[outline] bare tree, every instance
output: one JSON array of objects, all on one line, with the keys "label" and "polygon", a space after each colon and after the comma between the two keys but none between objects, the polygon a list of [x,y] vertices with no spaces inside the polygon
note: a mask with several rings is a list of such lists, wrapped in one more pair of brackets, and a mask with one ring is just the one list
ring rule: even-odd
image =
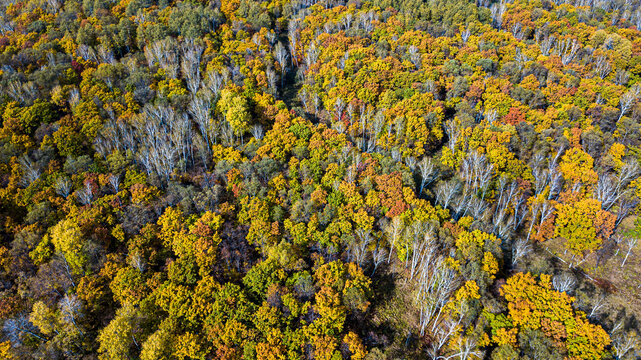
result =
[{"label": "bare tree", "polygon": [[452,311],[451,314],[442,321],[437,328],[432,331],[433,340],[430,345],[429,352],[432,359],[440,359],[444,357],[441,354],[445,346],[449,341],[451,337],[459,331],[459,326],[463,319],[465,312],[463,302],[459,306],[460,310]]},{"label": "bare tree", "polygon": [[634,161],[630,162],[625,162],[620,169],[617,179],[618,180],[617,185],[620,188],[627,186],[631,181],[635,179],[641,174],[641,170],[639,167],[638,162]]},{"label": "bare tree", "polygon": [[534,187],[534,194],[537,195],[541,193],[545,190],[548,183],[548,174],[546,169],[539,168],[537,167],[533,167]]},{"label": "bare tree", "polygon": [[318,115],[321,103],[321,100],[317,93],[313,93],[312,98],[312,99],[314,106],[314,114],[316,118]]},{"label": "bare tree", "polygon": [[547,36],[541,40],[538,45],[541,52],[544,56],[549,56],[552,49],[554,45],[556,40],[555,36]]},{"label": "bare tree", "polygon": [[433,235],[433,227],[426,223],[422,222],[415,222],[406,228],[407,248],[406,266],[409,267],[410,274],[409,275],[410,281],[418,274],[424,263],[428,263],[431,262],[435,255],[437,250],[434,236]]},{"label": "bare tree", "polygon": [[353,17],[352,13],[347,12],[341,19],[341,23],[343,26],[344,30],[347,30],[351,28]]},{"label": "bare tree", "polygon": [[[436,343],[432,343],[428,349],[428,356],[433,360],[449,360],[454,359],[465,360],[474,358],[477,359],[483,359],[484,355],[484,352],[478,349],[478,344],[477,339],[474,335],[468,336],[457,336],[455,344],[449,343],[453,345],[450,349],[449,353],[442,353],[443,348],[441,344],[443,344],[440,336],[441,336],[447,333],[440,333]],[[450,325],[454,324],[459,325],[462,319],[462,316],[458,316],[446,326],[448,330],[452,330]],[[449,335],[445,340],[449,339]]]},{"label": "bare tree", "polygon": [[116,194],[119,192],[119,188],[120,182],[119,177],[113,174],[112,174],[108,177],[108,181],[111,186]]},{"label": "bare tree", "polygon": [[318,60],[319,52],[314,42],[311,42],[307,49],[307,51],[305,55],[305,62],[307,66],[309,66],[313,64]]},{"label": "bare tree", "polygon": [[[115,57],[112,50],[108,47],[103,44],[101,44],[98,48],[97,57],[99,58],[99,62],[108,64],[112,64],[115,63]],[[111,83],[106,84],[111,88],[112,87]]]},{"label": "bare tree", "polygon": [[508,179],[504,176],[499,179],[497,192],[499,197],[496,202],[492,216],[492,221],[494,225],[492,232],[496,234],[498,229],[504,225],[506,219],[509,219],[508,209],[513,200],[518,194],[518,184],[514,181],[508,183]]},{"label": "bare tree", "polygon": [[494,3],[490,8],[492,18],[494,27],[497,29],[501,29],[503,22],[503,16],[506,10],[506,6],[505,1],[502,0],[498,3]]},{"label": "bare tree", "polygon": [[562,174],[555,166],[549,173],[549,191],[548,195],[547,200],[557,199],[562,190],[564,179]]},{"label": "bare tree", "polygon": [[514,197],[511,203],[512,211],[512,220],[511,218],[512,231],[516,232],[516,231],[522,224],[525,220],[527,213],[527,202],[528,198],[526,194],[524,194],[519,188],[519,193],[517,197]]},{"label": "bare tree", "polygon": [[600,201],[603,209],[609,209],[616,201],[621,194],[617,194],[616,187],[616,179],[612,176],[606,173],[604,173],[599,175],[597,185],[594,189],[594,197]]},{"label": "bare tree", "polygon": [[413,63],[417,70],[420,69],[421,65],[421,55],[417,47],[413,45],[412,45],[408,48],[408,52],[410,59],[410,61]]},{"label": "bare tree", "polygon": [[254,125],[251,130],[252,135],[256,140],[260,140],[262,139],[264,135],[264,131],[262,126],[258,124],[256,125]]},{"label": "bare tree", "polygon": [[434,332],[439,326],[444,306],[450,302],[452,293],[458,288],[458,278],[454,270],[445,265],[443,257],[439,257],[431,261],[422,263],[421,272],[417,280],[418,286],[417,294],[415,299],[419,309],[419,319],[420,335],[423,336],[427,328],[431,323],[431,332]]},{"label": "bare tree", "polygon": [[218,134],[218,123],[211,117],[211,106],[212,108],[211,100],[205,95],[198,96],[194,96],[188,106],[188,111],[194,121],[197,125],[204,140],[208,146],[207,149],[209,153],[211,151],[211,147],[216,141]]},{"label": "bare tree", "polygon": [[441,204],[444,208],[448,208],[449,204],[454,198],[457,194],[460,188],[460,184],[454,180],[449,181],[441,181],[437,186],[435,191],[436,197],[437,202]]},{"label": "bare tree", "polygon": [[604,210],[609,210],[625,193],[625,189],[630,182],[638,177],[640,170],[638,164],[635,162],[629,162],[620,167],[619,173],[615,176],[605,173],[600,174],[597,185],[594,190],[594,197],[600,201]]},{"label": "bare tree", "polygon": [[445,131],[448,136],[448,140],[447,145],[450,150],[454,151],[457,141],[460,135],[460,130],[456,120],[452,119],[449,119],[445,124]]},{"label": "bare tree", "polygon": [[203,46],[193,39],[186,39],[181,46],[182,54],[181,72],[186,81],[188,90],[193,94],[196,94],[200,86],[200,62],[201,56],[204,50]]},{"label": "bare tree", "polygon": [[55,181],[54,186],[54,188],[57,194],[66,198],[70,195],[72,187],[72,183],[70,179],[66,177],[60,177]]},{"label": "bare tree", "polygon": [[[470,214],[475,220],[480,220],[483,216],[488,207],[488,205],[486,201],[480,198],[472,196],[467,204],[467,208],[465,210],[467,214],[468,210]],[[505,227],[500,227],[504,230],[508,230],[509,226]]]},{"label": "bare tree", "polygon": [[77,322],[78,318],[81,314],[82,303],[75,294],[72,295],[67,294],[60,300],[59,305],[63,321],[65,321],[73,325],[78,332],[82,335],[83,333],[79,326]]},{"label": "bare tree", "polygon": [[468,207],[472,198],[474,196],[467,191],[461,194],[456,198],[454,200],[452,208],[453,212],[453,219],[457,220],[464,216],[469,209]]},{"label": "bare tree", "polygon": [[146,269],[146,263],[143,257],[137,252],[130,256],[130,265],[141,273],[143,273]]},{"label": "bare tree", "polygon": [[605,295],[601,295],[595,298],[595,300],[591,307],[590,313],[588,314],[588,318],[593,318],[599,315],[604,307],[607,305]]},{"label": "bare tree", "polygon": [[518,40],[522,40],[524,35],[524,31],[528,29],[526,28],[525,30],[520,22],[517,22],[511,25],[511,32],[514,37]]},{"label": "bare tree", "polygon": [[25,156],[20,157],[19,161],[23,173],[22,177],[20,181],[20,186],[27,187],[31,184],[40,178],[41,173],[37,166],[28,156],[24,155]]},{"label": "bare tree", "polygon": [[630,74],[627,70],[621,69],[620,69],[616,71],[614,80],[615,84],[620,85],[625,85],[627,84],[629,80]]},{"label": "bare tree", "polygon": [[471,30],[470,32],[469,28],[466,28],[465,30],[461,32],[461,38],[464,44],[467,43],[468,40],[471,34]]},{"label": "bare tree", "polygon": [[141,115],[135,120],[134,125],[136,129],[136,137],[139,144],[138,159],[145,169],[148,174],[156,174],[166,181],[169,180],[170,176],[177,167],[180,155],[184,153],[185,141],[187,137],[184,133],[186,129],[185,119],[181,116],[177,116],[172,108],[164,106],[153,106],[149,104],[144,107]]},{"label": "bare tree", "polygon": [[602,79],[604,79],[611,73],[612,69],[612,67],[608,59],[605,55],[599,55],[596,59],[594,66],[595,73]]},{"label": "bare tree", "polygon": [[360,26],[368,33],[374,30],[373,20],[377,18],[377,14],[373,11],[369,11],[367,12],[361,12],[359,15]]},{"label": "bare tree", "polygon": [[288,66],[288,59],[289,55],[287,50],[285,46],[279,41],[274,48],[274,55],[281,69],[281,87],[284,86],[284,81],[286,73]]},{"label": "bare tree", "polygon": [[273,46],[276,43],[277,37],[273,30],[270,30],[266,35],[266,37],[269,42],[269,44]]},{"label": "bare tree", "polygon": [[341,97],[337,97],[334,103],[334,110],[336,111],[337,117],[337,121],[340,122],[344,110],[346,105],[345,104],[345,103]]},{"label": "bare tree", "polygon": [[359,122],[361,126],[360,131],[361,141],[359,142],[362,151],[366,151],[367,127],[372,116],[372,108],[370,107],[367,108],[367,112],[365,109],[365,105],[361,105],[359,113],[360,114],[359,118]]},{"label": "bare tree", "polygon": [[626,191],[623,196],[619,199],[618,203],[618,207],[617,218],[615,222],[615,228],[619,226],[622,221],[635,209],[639,203],[639,201],[636,197],[632,195],[630,191]]},{"label": "bare tree", "polygon": [[619,101],[620,107],[620,114],[617,120],[619,120],[627,113],[628,113],[639,98],[641,94],[641,88],[638,84],[629,89],[621,96]]},{"label": "bare tree", "polygon": [[532,251],[532,247],[527,239],[519,239],[512,243],[512,268],[516,265],[518,261],[528,255]]},{"label": "bare tree", "polygon": [[566,39],[556,43],[555,50],[556,55],[560,57],[563,65],[567,65],[571,63],[574,59],[576,57],[577,53],[580,48],[580,43],[575,39]]},{"label": "bare tree", "polygon": [[463,160],[459,172],[460,177],[464,180],[464,187],[465,191],[478,191],[482,192],[482,197],[483,199],[490,182],[494,175],[494,165],[487,160],[484,154],[480,154],[478,151],[472,151]]},{"label": "bare tree", "polygon": [[[553,214],[555,209],[553,205],[549,201],[545,201],[542,203],[538,203],[533,206],[538,206],[538,227],[540,228],[547,219]],[[533,214],[532,223],[529,230],[527,239],[529,240],[532,228],[532,225],[535,221],[535,214]]]},{"label": "bare tree", "polygon": [[393,254],[395,246],[403,232],[404,226],[402,219],[398,216],[393,218],[391,222],[385,226],[384,230],[387,236],[390,248],[388,256],[387,262],[390,263],[392,254]]},{"label": "bare tree", "polygon": [[291,19],[288,24],[288,37],[290,48],[291,58],[295,66],[298,66],[297,53],[297,47],[299,35],[298,30],[300,26],[300,19]]},{"label": "bare tree", "polygon": [[276,73],[272,67],[268,67],[266,71],[266,75],[269,88],[268,89],[272,94],[276,94],[277,90],[277,77]]},{"label": "bare tree", "polygon": [[62,1],[58,0],[47,0],[46,4],[47,12],[51,13],[55,13],[54,14],[58,12],[58,10],[62,4]]},{"label": "bare tree", "polygon": [[382,111],[378,111],[374,116],[373,120],[370,124],[369,129],[369,134],[367,144],[364,150],[366,152],[370,152],[375,151],[377,145],[377,141],[378,137],[382,130],[385,124],[385,117]]},{"label": "bare tree", "polygon": [[485,119],[487,120],[488,124],[492,125],[498,118],[498,113],[496,109],[487,109],[484,114]]},{"label": "bare tree", "polygon": [[189,163],[192,162],[192,139],[193,137],[191,133],[192,129],[191,127],[192,123],[189,120],[187,114],[183,113],[175,117],[174,121],[169,124],[169,138],[172,144],[176,149],[179,161],[178,166],[185,172]]},{"label": "bare tree", "polygon": [[415,171],[416,167],[416,158],[412,156],[409,156],[405,158],[405,163],[408,168],[413,172]]},{"label": "bare tree", "polygon": [[372,272],[370,276],[373,276],[378,267],[379,266],[384,262],[387,257],[387,251],[384,247],[380,246],[377,244],[376,248],[372,251],[372,259],[374,267]]},{"label": "bare tree", "polygon": [[93,199],[93,193],[91,184],[87,181],[85,181],[84,187],[76,192],[76,196],[77,196],[79,202],[84,205],[89,205]]},{"label": "bare tree", "polygon": [[611,335],[612,341],[612,347],[614,350],[617,359],[623,359],[625,355],[638,348],[640,343],[638,335],[632,331],[616,333],[613,330],[613,334]]},{"label": "bare tree", "polygon": [[203,85],[208,89],[211,94],[213,98],[217,98],[221,90],[229,80],[229,75],[228,71],[222,72],[222,73],[216,70],[210,70],[205,76],[204,83]]},{"label": "bare tree", "polygon": [[441,356],[440,359],[445,360],[456,358],[460,360],[466,360],[472,358],[483,359],[484,352],[478,349],[478,344],[476,338],[472,336],[468,336],[464,337],[459,337],[456,348],[459,352],[446,356]]},{"label": "bare tree", "polygon": [[8,319],[4,321],[3,327],[3,331],[12,342],[17,343],[21,343],[21,335],[26,334],[32,336],[42,341],[46,341],[38,332],[34,325],[30,322],[26,316],[22,315],[15,318]]},{"label": "bare tree", "polygon": [[563,272],[565,273],[553,276],[552,283],[555,290],[561,292],[570,293],[573,291],[576,284],[576,280],[574,276],[567,272]]},{"label": "bare tree", "polygon": [[626,247],[626,253],[620,267],[623,268],[633,250],[635,249],[639,239],[637,237],[632,236],[625,238],[624,241],[623,241]]},{"label": "bare tree", "polygon": [[74,87],[74,88],[69,91],[68,103],[72,109],[80,102],[80,93],[78,89]]},{"label": "bare tree", "polygon": [[169,78],[176,78],[178,70],[179,62],[178,44],[176,40],[170,37],[146,45],[144,49],[144,53],[150,68],[153,68],[155,64],[158,64],[166,73]]},{"label": "bare tree", "polygon": [[92,61],[97,63],[99,62],[98,57],[94,48],[90,46],[84,44],[80,44],[76,50],[77,55],[85,60]]},{"label": "bare tree", "polygon": [[369,244],[373,241],[370,231],[365,229],[357,229],[355,239],[349,245],[349,259],[357,264],[362,267],[367,259],[368,252],[367,251]]},{"label": "bare tree", "polygon": [[420,171],[421,179],[421,183],[418,194],[422,194],[425,186],[428,185],[435,180],[437,172],[438,171],[435,165],[430,157],[424,156],[418,165]]}]

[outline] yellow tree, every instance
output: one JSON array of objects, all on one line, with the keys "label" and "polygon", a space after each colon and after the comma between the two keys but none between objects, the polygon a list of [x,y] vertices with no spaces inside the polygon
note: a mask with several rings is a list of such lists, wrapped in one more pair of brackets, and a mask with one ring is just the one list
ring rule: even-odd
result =
[{"label": "yellow tree", "polygon": [[601,203],[595,199],[584,199],[573,203],[559,205],[555,224],[555,235],[564,238],[567,242],[568,248],[576,255],[584,256],[599,249],[602,243],[611,235],[616,217],[614,214],[601,210]]},{"label": "yellow tree", "polygon": [[500,293],[507,302],[508,312],[507,316],[489,314],[493,334],[492,341],[499,345],[504,344],[515,343],[516,334],[525,330],[540,330],[555,343],[563,352],[567,352],[570,359],[598,360],[606,355],[605,349],[610,343],[610,337],[600,326],[589,323],[586,318],[585,314],[572,308],[573,298],[564,293],[553,290],[550,276],[542,274],[538,281],[529,273],[518,273],[507,280],[506,284],[501,287]]}]

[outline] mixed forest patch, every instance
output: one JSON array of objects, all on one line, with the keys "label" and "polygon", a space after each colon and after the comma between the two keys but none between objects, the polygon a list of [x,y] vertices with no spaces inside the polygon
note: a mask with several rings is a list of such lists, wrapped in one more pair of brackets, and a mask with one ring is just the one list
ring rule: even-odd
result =
[{"label": "mixed forest patch", "polygon": [[119,0],[4,0],[0,8],[0,359],[170,360],[199,359],[436,359],[566,359],[573,360],[634,359],[639,357],[641,198],[641,8],[637,1],[459,0]]}]

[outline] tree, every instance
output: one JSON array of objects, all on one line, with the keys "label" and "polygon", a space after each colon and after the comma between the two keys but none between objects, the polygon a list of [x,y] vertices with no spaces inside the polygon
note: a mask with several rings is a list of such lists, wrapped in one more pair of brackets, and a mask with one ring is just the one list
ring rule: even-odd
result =
[{"label": "tree", "polygon": [[591,156],[578,148],[574,147],[567,150],[561,159],[559,166],[559,170],[563,175],[563,177],[573,185],[577,182],[581,182],[583,184],[592,184],[596,183],[598,178],[596,173],[593,169],[594,160]]},{"label": "tree", "polygon": [[247,102],[241,97],[235,97],[233,100],[231,105],[228,109],[225,116],[230,125],[237,136],[241,136],[249,131],[251,118],[250,114],[248,110]]},{"label": "tree", "polygon": [[612,232],[614,225],[615,216],[609,212],[601,210],[601,204],[598,200],[592,199],[585,199],[572,204],[562,204],[558,206],[557,215],[555,223],[555,235],[564,238],[567,242],[567,246],[575,255],[584,256],[599,249],[604,240],[608,239]]},{"label": "tree", "polygon": [[532,246],[529,244],[527,239],[518,239],[513,242],[512,247],[512,268],[516,265],[518,261],[528,255],[532,250]]},{"label": "tree", "polygon": [[499,316],[491,320],[495,342],[500,329],[516,329],[520,332],[528,329],[541,330],[548,337],[564,346],[569,356],[579,359],[600,359],[606,346],[610,345],[610,337],[602,328],[587,321],[584,314],[574,310],[571,306],[573,299],[566,294],[552,290],[550,276],[542,275],[538,281],[530,274],[518,273],[508,279],[505,285],[500,289],[500,293],[508,303],[508,309],[507,322],[499,321]]},{"label": "tree", "polygon": [[289,55],[285,45],[278,41],[274,49],[274,55],[281,69],[281,87],[283,87],[287,69],[288,67],[287,60],[288,62]]},{"label": "tree", "polygon": [[385,232],[387,233],[390,249],[388,253],[388,257],[387,262],[390,263],[392,254],[399,239],[403,231],[403,222],[399,215],[398,217],[393,218],[391,222],[385,227]]},{"label": "tree", "polygon": [[251,124],[251,117],[246,99],[241,95],[236,93],[232,90],[228,89],[223,89],[221,93],[221,97],[217,105],[222,114],[224,114],[225,118],[236,136],[241,136],[250,130]]},{"label": "tree", "polygon": [[53,142],[62,156],[70,156],[79,154],[82,149],[84,138],[81,134],[77,124],[72,118],[71,116],[65,116],[59,121],[60,125],[59,129],[53,134]]},{"label": "tree", "polygon": [[100,359],[104,359],[125,360],[131,358],[136,352],[134,351],[140,347],[140,338],[136,338],[141,330],[140,325],[141,315],[138,310],[128,304],[117,310],[116,315],[100,333],[97,339],[100,345],[98,351],[100,354]]},{"label": "tree", "polygon": [[43,123],[47,124],[53,122],[55,117],[55,112],[51,104],[40,99],[38,99],[29,107],[23,110],[20,117],[20,123],[22,127],[27,134],[31,134],[37,128],[39,124]]},{"label": "tree", "polygon": [[174,336],[171,330],[171,320],[167,320],[162,322],[159,328],[146,339],[141,348],[140,357],[141,360],[168,360],[172,357],[174,342]]},{"label": "tree", "polygon": [[418,191],[419,197],[423,193],[423,189],[432,182],[433,182],[436,175],[438,171],[430,158],[425,157],[419,162],[418,166],[420,170],[421,180],[421,184]]},{"label": "tree", "polygon": [[68,219],[60,222],[52,228],[51,235],[51,241],[55,248],[64,258],[66,262],[75,274],[79,274],[83,272],[87,261],[87,257],[84,250],[85,242],[83,238],[83,235],[77,222],[72,219]]},{"label": "tree", "polygon": [[58,320],[54,310],[49,308],[46,304],[40,301],[34,303],[31,313],[29,317],[29,321],[38,328],[41,333],[45,336],[53,336],[55,332],[58,332]]},{"label": "tree", "polygon": [[458,287],[458,279],[456,273],[446,265],[442,257],[439,257],[434,260],[423,262],[421,267],[421,271],[418,281],[419,286],[415,300],[417,304],[419,312],[419,330],[422,337],[428,329],[433,333],[441,323],[444,307],[452,301],[451,296]]},{"label": "tree", "polygon": [[218,134],[218,125],[215,119],[211,115],[211,101],[205,96],[200,96],[196,95],[189,104],[188,110],[198,126],[202,136],[207,146],[206,150],[209,155],[211,152],[211,147],[216,141]]},{"label": "tree", "polygon": [[631,352],[638,348],[640,344],[638,334],[634,331],[630,331],[626,332],[620,331],[619,333],[613,334],[613,341],[612,345],[615,354],[618,359],[624,359],[627,354],[631,354]]},{"label": "tree", "polygon": [[629,257],[631,253],[635,250],[640,237],[641,237],[641,219],[637,218],[635,223],[635,227],[625,233],[625,237],[622,241],[626,247],[625,255],[621,264],[621,268],[623,268]]},{"label": "tree", "polygon": [[196,94],[199,88],[201,79],[200,72],[200,59],[204,49],[203,47],[192,39],[188,39],[182,45],[182,56],[181,71],[183,76],[186,80],[188,89],[192,94]]},{"label": "tree", "polygon": [[628,113],[634,104],[639,98],[641,95],[641,87],[636,85],[626,91],[620,98],[619,102],[620,106],[620,113],[618,119],[619,121],[627,113]]}]

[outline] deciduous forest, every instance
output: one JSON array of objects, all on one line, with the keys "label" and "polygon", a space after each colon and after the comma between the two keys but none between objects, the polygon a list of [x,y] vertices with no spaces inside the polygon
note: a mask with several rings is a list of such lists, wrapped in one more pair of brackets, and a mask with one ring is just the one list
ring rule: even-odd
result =
[{"label": "deciduous forest", "polygon": [[1,0],[0,9],[0,359],[148,360],[405,359],[457,360],[563,360],[638,359],[641,355],[641,46],[641,3],[633,0]]}]

